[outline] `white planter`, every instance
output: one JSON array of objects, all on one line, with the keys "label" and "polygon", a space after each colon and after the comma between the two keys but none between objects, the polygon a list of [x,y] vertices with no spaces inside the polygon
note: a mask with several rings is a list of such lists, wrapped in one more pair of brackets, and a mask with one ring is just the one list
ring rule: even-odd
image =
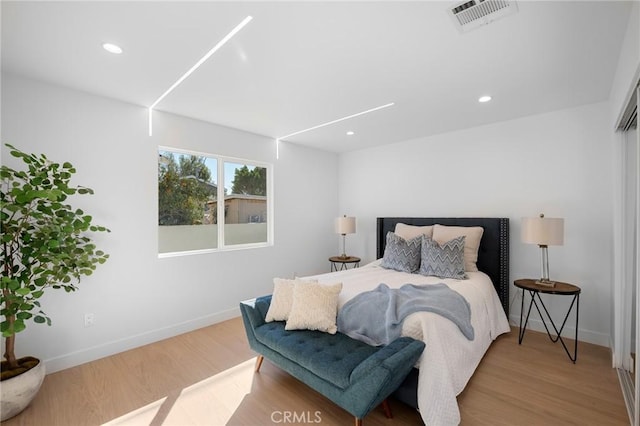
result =
[{"label": "white planter", "polygon": [[45,373],[44,363],[40,361],[37,365],[30,370],[13,378],[6,380],[0,382],[0,421],[6,420],[22,412],[31,402],[39,390],[44,379]]}]

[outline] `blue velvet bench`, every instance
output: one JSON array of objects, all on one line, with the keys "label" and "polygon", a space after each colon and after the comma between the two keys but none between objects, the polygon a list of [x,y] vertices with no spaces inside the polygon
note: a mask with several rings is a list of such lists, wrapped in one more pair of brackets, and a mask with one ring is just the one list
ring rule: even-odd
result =
[{"label": "blue velvet bench", "polygon": [[423,342],[406,337],[402,337],[383,347],[374,347],[360,341],[355,340],[339,332],[333,335],[317,331],[304,330],[286,331],[284,322],[265,322],[265,318],[272,296],[264,296],[254,300],[242,302],[240,308],[250,347],[259,354],[256,365],[257,373],[265,357],[276,365],[326,397],[353,415],[357,426],[362,425],[362,419],[373,409],[382,403],[388,418],[391,414],[386,399],[403,381],[419,358],[425,346]]}]

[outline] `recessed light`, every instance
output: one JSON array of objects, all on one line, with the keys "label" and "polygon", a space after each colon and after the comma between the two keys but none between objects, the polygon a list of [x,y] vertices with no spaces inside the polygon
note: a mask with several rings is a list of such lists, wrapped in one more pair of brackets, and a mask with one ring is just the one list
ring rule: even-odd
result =
[{"label": "recessed light", "polygon": [[124,50],[120,47],[114,44],[110,43],[104,43],[102,46],[105,50],[111,53],[116,54],[121,54],[123,51]]},{"label": "recessed light", "polygon": [[478,100],[478,102],[483,103],[489,102],[492,98],[493,97],[486,95],[488,96],[481,96]]},{"label": "recessed light", "polygon": [[353,131],[348,131],[345,133],[349,136],[351,136],[355,134],[355,132]]}]

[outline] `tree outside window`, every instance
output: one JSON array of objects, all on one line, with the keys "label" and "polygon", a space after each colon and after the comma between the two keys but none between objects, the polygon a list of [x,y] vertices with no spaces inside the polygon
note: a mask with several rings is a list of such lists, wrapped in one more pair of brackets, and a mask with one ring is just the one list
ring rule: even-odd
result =
[{"label": "tree outside window", "polygon": [[205,157],[193,155],[179,155],[176,161],[176,154],[165,151],[160,153],[160,159],[158,167],[159,197],[159,204],[158,225],[193,225],[207,223],[211,224],[215,215],[211,210],[211,205],[215,211],[215,203],[210,203],[217,199],[217,186],[212,180],[212,171],[205,162]]}]

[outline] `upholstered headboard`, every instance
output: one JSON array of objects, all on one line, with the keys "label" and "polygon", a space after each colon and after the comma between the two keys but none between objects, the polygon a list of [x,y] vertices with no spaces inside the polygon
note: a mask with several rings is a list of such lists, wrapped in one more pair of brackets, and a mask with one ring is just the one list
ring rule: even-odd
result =
[{"label": "upholstered headboard", "polygon": [[484,230],[479,249],[477,265],[479,270],[487,274],[491,279],[507,316],[509,315],[509,218],[418,218],[384,217],[377,219],[377,258],[383,257],[387,232],[393,232],[397,223],[403,223],[418,226],[424,226],[438,224],[452,226],[482,226]]}]

